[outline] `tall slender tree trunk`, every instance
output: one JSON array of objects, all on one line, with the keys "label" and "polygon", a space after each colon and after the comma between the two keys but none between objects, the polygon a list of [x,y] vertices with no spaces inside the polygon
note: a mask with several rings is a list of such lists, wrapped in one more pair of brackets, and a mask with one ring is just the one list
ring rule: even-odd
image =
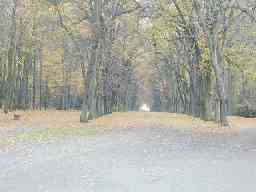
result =
[{"label": "tall slender tree trunk", "polygon": [[32,73],[32,107],[34,111],[36,108],[36,96],[37,92],[36,87],[37,81],[36,83],[37,79],[37,63],[36,58],[36,54],[34,51],[32,61],[33,70]]},{"label": "tall slender tree trunk", "polygon": [[42,100],[43,96],[42,93],[43,95],[42,89],[43,87],[42,86],[43,66],[42,55],[42,51],[40,47],[39,52],[39,108],[41,111],[42,107]]},{"label": "tall slender tree trunk", "polygon": [[223,74],[224,76],[223,70],[221,66],[221,62],[222,60],[218,43],[219,43],[218,40],[217,34],[212,30],[210,30],[208,34],[208,41],[210,53],[210,58],[215,74],[216,80],[217,98],[218,96],[217,107],[216,112],[217,112],[216,116],[216,120],[222,125],[224,125],[224,126],[228,124],[226,116],[226,106],[225,108],[226,103],[225,86],[224,79]]},{"label": "tall slender tree trunk", "polygon": [[13,104],[14,93],[15,87],[15,80],[16,66],[15,68],[16,62],[16,13],[17,3],[15,0],[15,4],[12,11],[12,23],[10,35],[10,42],[7,54],[7,71],[8,71],[7,75],[6,92],[4,108],[4,112],[7,113],[10,111],[8,110],[12,110]]}]

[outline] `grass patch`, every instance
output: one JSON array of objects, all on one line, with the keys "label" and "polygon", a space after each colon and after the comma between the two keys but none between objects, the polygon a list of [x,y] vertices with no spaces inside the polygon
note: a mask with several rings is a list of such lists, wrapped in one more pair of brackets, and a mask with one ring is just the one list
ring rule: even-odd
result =
[{"label": "grass patch", "polygon": [[48,128],[48,129],[37,131],[33,131],[26,133],[21,134],[16,136],[16,140],[19,141],[43,141],[58,138],[60,138],[72,136],[82,136],[93,135],[97,133],[97,130],[92,128]]}]

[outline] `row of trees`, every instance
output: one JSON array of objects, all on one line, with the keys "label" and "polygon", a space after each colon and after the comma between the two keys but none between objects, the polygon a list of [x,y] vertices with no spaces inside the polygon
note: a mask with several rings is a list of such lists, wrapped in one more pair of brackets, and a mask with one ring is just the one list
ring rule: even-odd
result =
[{"label": "row of trees", "polygon": [[33,109],[53,107],[68,109],[72,107],[82,107],[81,121],[85,122],[91,119],[113,111],[135,110],[137,106],[136,100],[138,87],[136,77],[133,71],[132,61],[136,56],[136,47],[126,40],[136,35],[132,32],[137,28],[136,19],[129,21],[128,14],[136,13],[142,7],[135,1],[105,1],[99,0],[77,1],[50,1],[20,0],[7,1],[1,0],[2,12],[1,38],[0,65],[0,80],[1,84],[0,105],[6,113],[12,110],[33,108]]},{"label": "row of trees", "polygon": [[[161,85],[156,85],[158,88],[158,97],[155,102],[161,111],[164,105],[166,111],[178,111],[188,113],[206,120],[213,119],[224,125],[227,124],[226,115],[239,113],[245,108],[246,113],[255,112],[255,71],[256,67],[255,60],[255,32],[255,1],[211,0],[201,0],[181,1],[173,0],[171,1],[159,1],[159,7],[160,13],[157,19],[161,19],[164,23],[156,21],[152,34],[156,40],[155,44],[156,54],[158,57],[159,70]],[[162,47],[166,48],[167,52]]]},{"label": "row of trees", "polygon": [[255,4],[253,0],[156,0],[59,0],[45,0],[41,1],[31,0],[0,0],[1,11],[0,40],[0,106],[6,112],[17,109],[40,108],[56,107],[62,109],[69,109],[75,107],[82,109],[81,118],[83,122],[114,111],[136,110],[142,102],[149,102],[153,111],[183,112],[207,120],[216,120],[225,126],[227,114],[241,113],[245,106],[247,112],[256,106],[255,100],[256,88],[256,67],[255,63],[256,53],[255,27],[256,28]]}]

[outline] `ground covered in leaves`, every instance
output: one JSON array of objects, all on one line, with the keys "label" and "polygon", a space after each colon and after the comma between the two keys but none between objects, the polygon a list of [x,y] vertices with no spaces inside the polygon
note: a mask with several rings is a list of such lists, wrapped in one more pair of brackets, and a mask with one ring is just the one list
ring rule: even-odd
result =
[{"label": "ground covered in leaves", "polygon": [[[59,137],[77,135],[83,135],[94,134],[98,132],[103,132],[115,129],[150,127],[152,126],[159,127],[171,127],[177,129],[188,129],[193,131],[193,134],[237,134],[241,129],[256,128],[256,118],[229,117],[229,121],[230,127],[221,127],[213,122],[206,122],[196,118],[187,115],[167,113],[149,113],[143,112],[115,113],[107,115],[85,124],[79,122],[80,111],[65,111],[49,110],[47,111],[19,111],[7,114],[0,112],[0,146],[13,145],[20,140],[42,140],[49,139],[53,137]],[[14,115],[18,115],[20,116],[19,120],[14,120]]]},{"label": "ground covered in leaves", "polygon": [[162,113],[115,113],[98,119],[87,124],[79,124],[79,112],[73,111],[69,112],[52,111],[48,112],[18,112],[21,116],[19,121],[12,120],[12,113],[7,116],[1,114],[1,130],[2,138],[11,138],[13,144],[11,148],[0,148],[0,191],[9,192],[54,192],[58,191],[65,192],[82,192],[86,191],[105,192],[140,192],[144,191],[151,192],[159,191],[164,192],[239,192],[243,191],[254,192],[256,187],[255,181],[256,175],[256,136],[255,119],[247,119],[235,117],[229,117],[230,128],[219,128],[216,124],[195,119],[185,115]]}]

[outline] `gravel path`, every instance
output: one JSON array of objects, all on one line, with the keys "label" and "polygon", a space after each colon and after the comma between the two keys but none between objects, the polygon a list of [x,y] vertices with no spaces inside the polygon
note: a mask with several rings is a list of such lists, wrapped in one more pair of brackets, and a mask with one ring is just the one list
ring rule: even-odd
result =
[{"label": "gravel path", "polygon": [[92,136],[67,138],[56,141],[51,141],[44,143],[26,143],[21,144],[14,150],[0,152],[0,192],[104,192],[225,192],[254,192],[256,188],[256,131],[251,130],[244,130],[240,135],[234,136],[195,136],[189,131],[181,131],[170,128],[160,127],[156,128],[152,127],[147,127],[143,128],[138,128],[114,130],[110,133]]}]

